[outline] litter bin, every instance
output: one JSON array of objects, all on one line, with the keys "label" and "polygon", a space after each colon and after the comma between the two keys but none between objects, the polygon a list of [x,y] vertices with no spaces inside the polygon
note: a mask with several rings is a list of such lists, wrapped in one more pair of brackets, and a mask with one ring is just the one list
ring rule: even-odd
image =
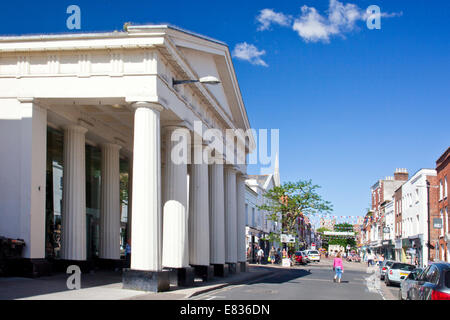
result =
[{"label": "litter bin", "polygon": [[6,275],[8,272],[8,265],[10,260],[21,258],[22,254],[23,247],[26,245],[23,239],[13,239],[0,236],[0,275]]}]

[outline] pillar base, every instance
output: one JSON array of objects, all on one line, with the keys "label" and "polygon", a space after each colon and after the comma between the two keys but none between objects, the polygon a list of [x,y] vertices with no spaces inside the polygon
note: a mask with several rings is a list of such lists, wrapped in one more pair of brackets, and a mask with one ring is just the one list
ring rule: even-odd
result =
[{"label": "pillar base", "polygon": [[169,276],[170,278],[170,284],[179,287],[191,287],[194,285],[195,273],[194,268],[190,267],[187,267],[183,268],[167,268],[170,274]]},{"label": "pillar base", "polygon": [[123,285],[122,288],[125,289],[137,290],[151,292],[156,292],[169,291],[170,288],[169,271],[165,270],[159,271],[151,271],[135,270],[127,268],[123,270],[122,281]]},{"label": "pillar base", "polygon": [[212,264],[214,271],[214,276],[221,277],[227,277],[229,273],[229,268],[228,264]]},{"label": "pillar base", "polygon": [[214,275],[214,267],[210,265],[206,266],[202,265],[192,265],[195,271],[195,276],[201,278],[203,282],[209,281],[213,279]]},{"label": "pillar base", "polygon": [[229,274],[233,274],[237,273],[236,263],[226,263],[228,266]]},{"label": "pillar base", "polygon": [[238,266],[240,267],[238,267],[240,270],[240,272],[248,272],[248,262],[238,262]]}]

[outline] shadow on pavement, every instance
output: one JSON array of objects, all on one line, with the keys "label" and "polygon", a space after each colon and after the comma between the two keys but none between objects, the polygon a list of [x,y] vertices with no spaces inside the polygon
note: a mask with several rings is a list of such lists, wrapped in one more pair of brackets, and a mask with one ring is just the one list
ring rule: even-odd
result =
[{"label": "shadow on pavement", "polygon": [[[45,277],[35,278],[8,277],[0,278],[0,300],[6,300],[17,299],[59,292],[68,291],[66,283],[67,279],[71,275],[63,273],[55,273],[54,275]],[[121,272],[105,271],[98,271],[100,272],[81,274],[81,289],[100,286],[104,286],[114,284],[122,281],[122,276]]]}]

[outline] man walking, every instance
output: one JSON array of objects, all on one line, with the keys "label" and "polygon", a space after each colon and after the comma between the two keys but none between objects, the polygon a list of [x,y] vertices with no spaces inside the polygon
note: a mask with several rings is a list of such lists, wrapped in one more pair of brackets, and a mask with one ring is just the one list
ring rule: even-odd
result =
[{"label": "man walking", "polygon": [[260,246],[259,249],[257,252],[257,263],[260,264],[262,263],[262,260],[264,256],[264,252]]}]

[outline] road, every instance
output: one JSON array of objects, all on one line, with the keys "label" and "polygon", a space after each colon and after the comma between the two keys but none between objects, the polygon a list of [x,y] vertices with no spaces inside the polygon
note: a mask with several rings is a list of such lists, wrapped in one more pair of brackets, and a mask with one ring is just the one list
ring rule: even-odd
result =
[{"label": "road", "polygon": [[261,279],[243,284],[230,286],[193,297],[196,300],[306,300],[343,300],[385,300],[397,299],[397,294],[398,288],[387,288],[383,282],[377,281],[375,274],[370,270],[367,269],[364,263],[349,263],[345,262],[344,267],[345,272],[341,283],[333,283],[332,259],[323,259],[318,263],[311,263],[306,266],[301,266],[288,268],[276,267],[273,274]]}]

